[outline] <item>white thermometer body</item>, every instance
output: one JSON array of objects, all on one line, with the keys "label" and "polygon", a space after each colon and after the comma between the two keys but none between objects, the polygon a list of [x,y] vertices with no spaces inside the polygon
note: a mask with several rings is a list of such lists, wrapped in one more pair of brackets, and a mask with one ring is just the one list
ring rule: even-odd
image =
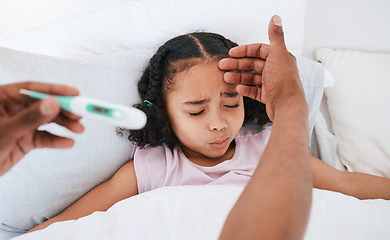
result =
[{"label": "white thermometer body", "polygon": [[21,89],[20,92],[21,93],[37,99],[42,99],[49,96],[53,96],[59,101],[61,108],[77,115],[95,118],[110,122],[114,124],[119,127],[127,129],[140,129],[144,127],[146,123],[147,118],[144,112],[136,108],[118,104],[114,104],[99,100],[78,96],[66,96],[50,95],[42,93]]}]

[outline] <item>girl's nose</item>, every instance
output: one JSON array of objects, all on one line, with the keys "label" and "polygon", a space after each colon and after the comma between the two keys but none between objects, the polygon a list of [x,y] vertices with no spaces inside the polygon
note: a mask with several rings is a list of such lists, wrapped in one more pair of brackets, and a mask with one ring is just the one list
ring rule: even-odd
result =
[{"label": "girl's nose", "polygon": [[221,115],[217,114],[216,115],[212,117],[210,125],[210,127],[209,127],[211,131],[221,131],[227,128],[227,123]]}]

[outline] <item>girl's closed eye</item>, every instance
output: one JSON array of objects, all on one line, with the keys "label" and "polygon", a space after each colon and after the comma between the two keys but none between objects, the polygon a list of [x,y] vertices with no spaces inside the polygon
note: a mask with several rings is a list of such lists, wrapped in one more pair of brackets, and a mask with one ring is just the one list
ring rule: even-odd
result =
[{"label": "girl's closed eye", "polygon": [[224,107],[230,108],[231,109],[238,108],[240,105],[238,103],[234,105],[225,105]]},{"label": "girl's closed eye", "polygon": [[[234,109],[239,107],[240,106],[238,102],[237,104],[233,105],[225,105],[223,106],[229,109]],[[188,113],[192,116],[198,116],[204,113],[205,111],[206,110],[201,110],[201,111],[193,113]]]},{"label": "girl's closed eye", "polygon": [[205,112],[205,110],[202,110],[202,111],[194,113],[190,113],[191,116],[198,116]]}]

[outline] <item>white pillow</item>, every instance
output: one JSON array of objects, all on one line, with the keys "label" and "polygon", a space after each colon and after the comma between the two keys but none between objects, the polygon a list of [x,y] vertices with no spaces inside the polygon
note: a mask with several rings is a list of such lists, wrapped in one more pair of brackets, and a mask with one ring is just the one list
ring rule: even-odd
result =
[{"label": "white pillow", "polygon": [[334,133],[339,142],[337,148],[337,152],[339,168],[350,171],[364,172],[390,178],[390,96],[389,92],[390,88],[390,72],[389,68],[390,64],[390,54],[382,53],[372,53],[348,50],[336,50],[328,48],[321,48],[316,50],[316,59],[323,63],[325,68],[329,70],[335,79],[335,83],[334,87],[326,88],[325,93]]},{"label": "white pillow", "polygon": [[[81,121],[85,127],[85,132],[80,135],[74,134],[66,129],[54,124],[41,127],[57,134],[74,138],[76,142],[73,148],[65,150],[41,149],[32,151],[9,172],[0,178],[0,240],[19,234],[43,221],[56,215],[91,189],[109,178],[126,162],[130,159],[132,152],[132,145],[126,136],[117,135],[115,126],[92,119],[85,118]],[[80,89],[80,95],[128,105],[134,104],[138,99],[137,82],[152,52],[147,50],[134,50],[125,52],[120,55],[107,56],[81,61],[61,59],[0,48],[0,84],[10,83],[30,80],[71,85]]]},{"label": "white pillow", "polygon": [[40,30],[6,40],[2,45],[10,48],[59,57],[76,57],[103,54],[141,48],[155,48],[174,36],[194,31],[209,31],[219,33],[230,39],[234,39],[239,44],[259,42],[268,42],[268,34],[267,29],[269,21],[272,15],[277,14],[282,17],[286,40],[288,48],[292,53],[298,55],[302,53],[304,34],[304,23],[306,0],[240,0],[196,0],[145,0],[141,1],[132,1],[121,3],[101,11],[83,16]]}]

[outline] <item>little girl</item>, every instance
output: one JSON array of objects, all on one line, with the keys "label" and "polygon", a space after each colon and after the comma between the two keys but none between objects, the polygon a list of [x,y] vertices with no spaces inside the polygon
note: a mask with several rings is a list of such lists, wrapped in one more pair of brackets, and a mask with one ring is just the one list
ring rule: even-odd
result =
[{"label": "little girl", "polygon": [[[236,85],[226,83],[223,79],[224,72],[218,68],[218,61],[229,56],[229,49],[238,45],[217,34],[209,33],[193,33],[176,37],[165,43],[151,59],[149,64],[139,82],[138,89],[142,102],[135,106],[147,113],[148,121],[144,129],[130,132],[129,139],[137,144],[133,160],[121,167],[111,179],[93,189],[59,215],[32,229],[32,231],[44,228],[54,222],[80,218],[96,211],[105,211],[118,201],[147,191],[166,186],[216,184],[229,184],[245,186],[251,177],[262,155],[271,131],[271,126],[263,104],[255,100],[239,95],[236,90]],[[381,198],[390,199],[390,180],[366,174],[343,172],[336,170],[315,157],[311,157],[314,188],[336,191],[363,199],[372,198]]]}]

